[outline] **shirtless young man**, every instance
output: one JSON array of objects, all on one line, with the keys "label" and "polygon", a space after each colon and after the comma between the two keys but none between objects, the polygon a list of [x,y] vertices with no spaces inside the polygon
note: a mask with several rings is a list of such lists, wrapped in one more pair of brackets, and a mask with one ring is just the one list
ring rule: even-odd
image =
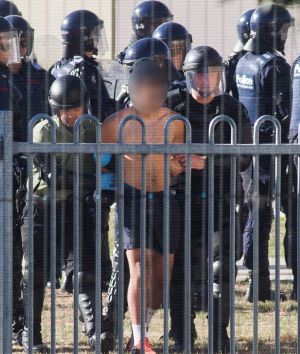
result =
[{"label": "shirtless young man", "polygon": [[[102,142],[107,143],[118,143],[119,123],[129,115],[135,115],[143,119],[146,129],[146,138],[147,144],[164,144],[164,126],[167,121],[175,112],[163,107],[167,95],[168,83],[167,72],[150,59],[142,59],[136,63],[132,69],[129,80],[129,92],[133,107],[127,108],[111,116],[103,123],[102,132]],[[150,345],[148,337],[149,324],[155,310],[161,306],[163,295],[163,234],[164,156],[151,154],[146,157],[146,189],[147,193],[146,210],[146,248],[145,252],[146,264],[146,286],[145,313],[146,325],[145,352],[155,354]],[[141,302],[140,298],[141,282],[140,225],[140,204],[142,181],[141,155],[133,154],[124,156],[124,172],[125,176],[124,197],[124,211],[125,245],[130,271],[130,281],[128,291],[128,303],[132,326],[134,343],[130,353],[141,353]],[[172,271],[174,254],[177,248],[179,239],[179,225],[180,217],[176,199],[171,194],[170,201],[170,241],[169,258],[170,274]],[[138,144],[142,142],[142,130],[140,124],[135,121],[129,121],[123,130],[124,142],[130,144]],[[184,143],[184,124],[180,121],[176,121],[171,124],[169,138],[170,143]],[[183,172],[182,167],[176,159],[170,159],[170,175],[175,176]]]}]

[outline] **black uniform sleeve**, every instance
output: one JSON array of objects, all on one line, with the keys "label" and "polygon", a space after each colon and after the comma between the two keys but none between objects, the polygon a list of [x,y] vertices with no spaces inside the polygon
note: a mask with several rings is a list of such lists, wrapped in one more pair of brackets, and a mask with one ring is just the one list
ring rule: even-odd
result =
[{"label": "black uniform sleeve", "polygon": [[266,91],[269,97],[273,97],[273,100],[268,100],[274,107],[269,107],[269,111],[273,111],[276,118],[280,121],[282,130],[282,142],[288,143],[289,128],[290,122],[290,117],[291,87],[291,69],[289,64],[282,58],[278,58],[277,65],[267,65],[262,72],[262,76],[261,78],[263,87],[266,87]]},{"label": "black uniform sleeve", "polygon": [[[223,115],[225,114],[232,118],[235,122],[237,129],[237,144],[252,144],[252,130],[248,115],[245,108],[241,103],[230,96],[226,95],[226,98],[223,103],[224,109]],[[246,170],[249,166],[251,162],[251,155],[239,155],[237,158],[238,172],[242,172]],[[221,166],[224,168],[230,168],[231,164],[231,160],[230,156],[227,155],[215,156],[215,166]],[[229,143],[228,139],[220,138],[220,142],[216,140],[216,143]],[[228,123],[223,123],[223,130],[226,124]],[[221,137],[224,134],[220,134]]]}]

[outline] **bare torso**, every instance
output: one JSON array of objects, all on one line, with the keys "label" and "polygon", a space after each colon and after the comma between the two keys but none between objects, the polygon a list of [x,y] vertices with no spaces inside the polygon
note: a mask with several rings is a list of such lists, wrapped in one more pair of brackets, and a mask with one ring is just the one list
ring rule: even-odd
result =
[{"label": "bare torso", "polygon": [[[176,113],[166,108],[161,108],[154,117],[144,117],[136,112],[134,108],[131,107],[121,111],[107,119],[112,121],[108,123],[115,132],[115,141],[109,141],[105,138],[106,142],[117,142],[117,138],[119,130],[119,124],[124,118],[131,114],[139,116],[144,122],[146,130],[146,144],[164,144],[164,126],[168,119]],[[170,173],[170,171],[164,171],[164,155],[158,154],[151,154],[146,156],[145,162],[146,168],[146,190],[149,192],[158,192],[164,190],[164,177],[165,173]],[[124,155],[124,183],[128,184],[137,189],[141,189],[142,185],[142,156],[139,154]],[[129,121],[125,126],[123,131],[124,143],[129,144],[142,144],[142,128],[138,121]],[[171,124],[169,138],[169,143],[183,143],[183,122],[177,121]],[[104,123],[104,136],[106,135],[105,128],[106,123]],[[173,161],[171,161],[172,169],[174,171]]]}]

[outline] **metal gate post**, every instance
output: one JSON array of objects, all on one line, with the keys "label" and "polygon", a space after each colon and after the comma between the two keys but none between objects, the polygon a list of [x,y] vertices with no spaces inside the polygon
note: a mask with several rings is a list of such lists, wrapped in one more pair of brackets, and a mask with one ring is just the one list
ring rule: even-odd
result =
[{"label": "metal gate post", "polygon": [[4,353],[8,354],[12,352],[12,340],[11,336],[12,320],[12,264],[13,226],[13,211],[12,213],[13,189],[12,169],[13,163],[13,136],[12,132],[13,128],[11,112],[5,111],[1,111],[0,114],[0,353]]}]

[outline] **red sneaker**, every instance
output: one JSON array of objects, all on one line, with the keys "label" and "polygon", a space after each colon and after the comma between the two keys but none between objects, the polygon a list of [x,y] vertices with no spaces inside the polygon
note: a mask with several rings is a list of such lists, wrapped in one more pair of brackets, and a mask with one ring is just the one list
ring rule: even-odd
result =
[{"label": "red sneaker", "polygon": [[[145,343],[144,352],[150,354],[155,354],[157,353],[153,350],[152,349],[148,338],[145,338]],[[138,345],[132,348],[131,354],[140,354],[141,352],[141,340]]]}]

